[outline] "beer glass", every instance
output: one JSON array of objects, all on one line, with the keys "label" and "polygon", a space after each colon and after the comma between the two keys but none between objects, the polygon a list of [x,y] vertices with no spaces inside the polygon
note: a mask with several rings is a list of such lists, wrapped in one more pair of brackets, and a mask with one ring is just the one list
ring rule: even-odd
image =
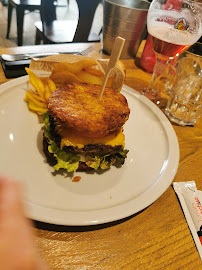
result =
[{"label": "beer glass", "polygon": [[148,32],[151,36],[152,40],[152,44],[156,57],[156,64],[155,64],[152,78],[148,88],[143,90],[143,94],[150,99],[160,108],[165,108],[168,98],[168,93],[166,92],[165,85],[161,84],[161,80],[169,76],[169,64],[171,61],[173,66],[178,56],[192,45],[201,37],[202,31],[202,23],[201,19],[202,15],[202,11],[201,7],[198,3],[188,0],[153,0],[150,6],[147,17],[147,24]]}]

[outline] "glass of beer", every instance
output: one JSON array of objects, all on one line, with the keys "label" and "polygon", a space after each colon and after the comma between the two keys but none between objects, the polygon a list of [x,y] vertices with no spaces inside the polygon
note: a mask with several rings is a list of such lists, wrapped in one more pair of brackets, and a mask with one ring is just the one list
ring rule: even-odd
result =
[{"label": "glass of beer", "polygon": [[155,64],[152,78],[148,88],[143,90],[143,94],[155,103],[160,108],[165,108],[169,97],[169,92],[166,91],[165,82],[169,74],[169,66],[170,62],[174,66],[178,56],[186,50],[200,38],[202,33],[202,23],[201,19],[202,9],[198,3],[188,0],[153,0],[148,11],[147,22],[148,33],[151,35],[153,48],[156,56],[156,64]]}]

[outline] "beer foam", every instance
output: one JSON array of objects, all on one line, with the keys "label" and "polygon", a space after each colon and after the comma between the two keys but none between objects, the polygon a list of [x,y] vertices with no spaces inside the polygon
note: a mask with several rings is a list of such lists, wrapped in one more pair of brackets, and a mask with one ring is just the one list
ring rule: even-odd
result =
[{"label": "beer foam", "polygon": [[195,43],[200,37],[200,35],[198,32],[197,35],[191,34],[189,31],[185,30],[179,30],[174,28],[174,26],[164,22],[152,21],[154,22],[149,22],[151,23],[147,25],[149,34],[154,37],[158,39],[162,40],[166,42],[171,43],[178,45],[191,45]]}]

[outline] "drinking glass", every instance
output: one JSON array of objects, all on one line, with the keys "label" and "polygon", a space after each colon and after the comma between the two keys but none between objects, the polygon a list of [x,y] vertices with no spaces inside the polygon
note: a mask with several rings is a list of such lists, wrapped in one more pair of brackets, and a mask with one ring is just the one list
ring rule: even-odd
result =
[{"label": "drinking glass", "polygon": [[180,56],[180,58],[177,62],[176,67],[175,77],[173,80],[171,87],[171,92],[165,111],[165,113],[171,121],[183,126],[188,125],[194,125],[201,116],[202,114],[202,55],[201,51],[202,47],[202,43],[195,43],[192,47]]},{"label": "drinking glass", "polygon": [[156,57],[156,64],[155,64],[152,78],[148,88],[143,90],[143,94],[154,102],[159,108],[165,108],[169,95],[170,94],[166,92],[165,85],[161,84],[161,80],[166,78],[169,74],[169,64],[174,65],[178,56],[192,45],[201,37],[202,31],[201,14],[202,10],[200,5],[195,2],[188,0],[153,0],[150,6],[147,17],[147,24],[148,32],[151,36],[152,40],[152,44]]}]

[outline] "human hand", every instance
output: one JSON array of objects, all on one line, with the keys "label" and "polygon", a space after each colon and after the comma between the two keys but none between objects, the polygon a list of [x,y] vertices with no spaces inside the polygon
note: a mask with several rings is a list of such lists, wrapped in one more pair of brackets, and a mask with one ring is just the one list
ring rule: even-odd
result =
[{"label": "human hand", "polygon": [[27,219],[24,215],[24,211],[23,207],[22,200],[19,183],[13,180],[0,175],[0,268],[6,270],[43,270],[47,269],[46,265],[40,258],[38,254],[34,243],[32,230],[32,226],[31,221]]}]

